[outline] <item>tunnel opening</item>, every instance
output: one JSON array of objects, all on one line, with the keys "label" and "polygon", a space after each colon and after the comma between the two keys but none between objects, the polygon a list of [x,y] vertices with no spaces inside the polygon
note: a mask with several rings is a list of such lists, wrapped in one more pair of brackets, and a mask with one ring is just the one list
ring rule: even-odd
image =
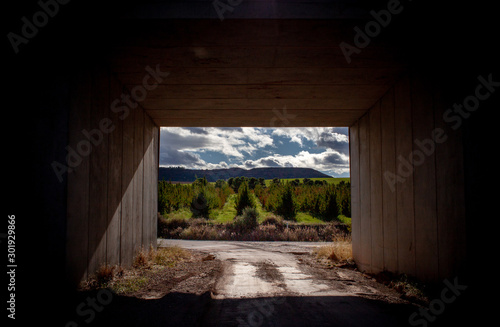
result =
[{"label": "tunnel opening", "polygon": [[[160,139],[159,195],[158,212],[166,220],[160,220],[159,236],[173,238],[269,241],[275,240],[302,241],[332,241],[339,234],[350,234],[350,208],[349,151],[348,128],[314,128],[310,127],[296,128],[256,128],[252,127],[234,128],[162,128]],[[208,231],[193,232],[197,229],[191,227],[190,218],[204,218]],[[245,205],[254,209],[248,218],[243,214]],[[248,196],[243,195],[243,190],[238,189],[244,185],[248,190]],[[247,218],[248,229],[239,225]],[[331,222],[335,222],[336,227],[329,226]],[[179,225],[183,225],[183,230],[179,230]]]}]

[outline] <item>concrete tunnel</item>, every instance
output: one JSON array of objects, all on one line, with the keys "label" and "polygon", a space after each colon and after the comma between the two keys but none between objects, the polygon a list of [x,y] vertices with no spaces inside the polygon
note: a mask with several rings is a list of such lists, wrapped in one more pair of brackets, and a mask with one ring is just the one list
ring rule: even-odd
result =
[{"label": "concrete tunnel", "polygon": [[[18,85],[9,92],[21,109],[15,117],[31,123],[28,155],[13,145],[7,149],[21,158],[30,158],[24,163],[12,162],[12,169],[27,168],[22,176],[12,175],[12,204],[21,202],[24,187],[14,185],[20,180],[30,181],[40,217],[33,240],[40,240],[35,251],[49,251],[52,263],[72,286],[85,279],[103,264],[131,266],[134,255],[143,247],[156,246],[159,130],[160,126],[349,127],[350,165],[352,192],[352,242],[354,259],[362,271],[404,273],[424,281],[437,282],[466,273],[478,231],[473,219],[482,205],[480,177],[484,155],[478,144],[486,135],[479,121],[499,98],[489,51],[464,50],[456,52],[454,41],[481,37],[465,33],[472,27],[444,13],[450,8],[430,12],[424,5],[390,2],[336,1],[329,2],[285,1],[270,4],[249,0],[224,13],[222,21],[210,1],[191,2],[188,9],[181,1],[136,4],[103,10],[95,21],[89,18],[96,9],[79,4],[62,6],[56,17],[13,56],[11,86]],[[371,11],[391,13],[391,20],[383,27]],[[31,215],[24,204],[13,209],[19,217]],[[9,135],[20,135],[10,126]]]}]

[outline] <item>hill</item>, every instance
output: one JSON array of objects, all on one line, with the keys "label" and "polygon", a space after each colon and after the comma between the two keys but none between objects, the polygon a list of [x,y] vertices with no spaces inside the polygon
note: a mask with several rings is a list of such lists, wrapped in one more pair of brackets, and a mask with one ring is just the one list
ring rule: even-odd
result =
[{"label": "hill", "polygon": [[203,170],[187,169],[179,167],[167,167],[169,168],[161,167],[159,169],[159,180],[163,180],[179,182],[192,182],[201,177],[206,177],[209,182],[214,182],[219,179],[223,179],[226,180],[231,177],[238,177],[242,176],[252,178],[250,177],[269,179],[277,178],[284,179],[307,178],[328,178],[332,177],[314,169],[308,168],[281,167],[259,168],[254,168],[249,170],[240,168],[235,168],[208,170]]}]

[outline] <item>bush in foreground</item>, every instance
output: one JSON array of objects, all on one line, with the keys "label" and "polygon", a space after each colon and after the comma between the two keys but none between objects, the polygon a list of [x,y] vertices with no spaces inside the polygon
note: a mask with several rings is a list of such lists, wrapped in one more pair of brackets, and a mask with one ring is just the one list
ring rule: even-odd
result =
[{"label": "bush in foreground", "polygon": [[284,226],[284,222],[282,217],[273,214],[269,214],[271,215],[266,216],[262,222],[261,224],[265,226],[266,225],[273,225],[277,227],[282,227]]},{"label": "bush in foreground", "polygon": [[188,220],[189,224],[187,228],[178,227],[170,230],[166,228],[162,229],[158,236],[163,238],[180,239],[203,240],[264,241],[321,241],[330,242],[351,237],[344,224],[336,222],[322,225],[302,225],[294,223],[289,223],[288,227],[281,223],[275,224],[270,222],[276,218],[270,216],[266,223],[258,224],[253,209],[252,213],[248,213],[244,216],[238,216],[232,223],[216,224],[208,222],[204,219],[192,219]]},{"label": "bush in foreground", "polygon": [[249,207],[245,207],[247,208],[244,208],[241,215],[236,217],[235,218],[233,224],[236,228],[242,231],[252,230],[256,228],[258,225],[258,213],[256,208]]}]

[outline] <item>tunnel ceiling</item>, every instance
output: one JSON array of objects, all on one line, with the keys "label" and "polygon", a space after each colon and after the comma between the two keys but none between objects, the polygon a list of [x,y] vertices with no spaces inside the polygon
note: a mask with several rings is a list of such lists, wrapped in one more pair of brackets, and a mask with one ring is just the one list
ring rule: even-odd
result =
[{"label": "tunnel ceiling", "polygon": [[[259,127],[298,126],[350,126],[370,108],[395,82],[406,69],[396,49],[374,36],[369,45],[352,54],[348,63],[340,45],[343,41],[354,46],[355,26],[363,28],[367,22],[366,11],[346,9],[343,18],[324,19],[324,11],[309,12],[306,20],[298,14],[268,19],[250,19],[245,17],[245,11],[239,7],[240,19],[206,19],[202,14],[192,20],[148,8],[136,10],[134,19],[130,19],[131,12],[126,13],[121,28],[123,39],[113,41],[110,59],[111,69],[125,87],[159,126],[252,126]],[[151,71],[162,71],[155,76]]]}]

